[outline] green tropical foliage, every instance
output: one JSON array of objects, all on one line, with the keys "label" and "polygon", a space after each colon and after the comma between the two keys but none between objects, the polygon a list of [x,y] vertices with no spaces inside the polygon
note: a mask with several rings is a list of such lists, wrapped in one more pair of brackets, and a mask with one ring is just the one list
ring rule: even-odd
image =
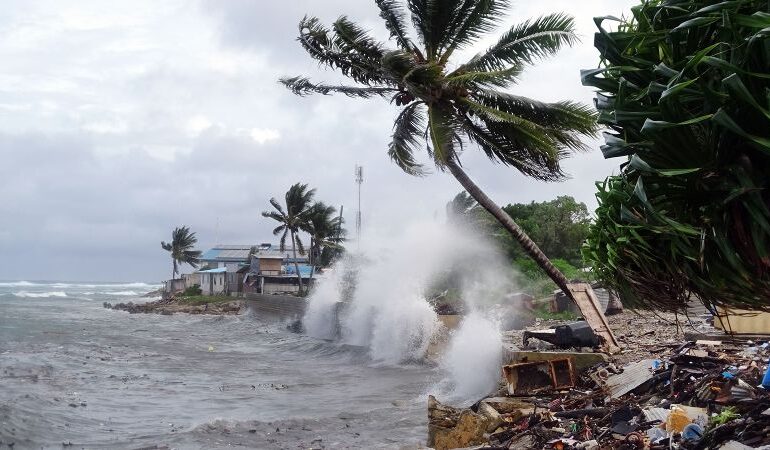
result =
[{"label": "green tropical foliage", "polygon": [[[509,204],[503,207],[504,211],[517,222],[547,256],[552,259],[561,259],[573,266],[583,266],[581,247],[587,236],[590,224],[590,217],[587,206],[583,202],[578,202],[571,196],[560,196],[552,201]],[[447,217],[450,223],[458,223],[471,226],[475,230],[491,237],[512,260],[526,259],[526,255],[521,247],[491,215],[477,204],[467,193],[461,192],[447,204]],[[566,272],[565,275],[570,279],[575,278]],[[532,267],[538,272],[537,266],[532,262]]]},{"label": "green tropical foliage", "polygon": [[309,231],[311,240],[310,253],[310,262],[315,267],[322,267],[327,266],[344,251],[342,244],[344,242],[346,230],[342,226],[344,222],[340,214],[339,216],[335,207],[327,205],[322,202],[317,202],[311,207],[310,218],[310,223]]},{"label": "green tropical foliage", "polygon": [[395,47],[376,40],[361,26],[343,15],[328,28],[315,17],[305,17],[299,24],[299,42],[312,58],[352,80],[355,85],[336,85],[312,82],[304,77],[282,78],[281,82],[298,95],[338,93],[357,98],[381,97],[402,108],[395,121],[388,154],[394,163],[410,175],[425,175],[429,170],[419,161],[418,152],[425,150],[430,161],[440,170],[449,170],[471,196],[506,228],[549,275],[565,290],[567,281],[528,237],[467,175],[461,167],[459,158],[462,148],[472,145],[478,147],[493,161],[511,167],[528,176],[542,180],[560,180],[564,175],[560,166],[561,159],[571,152],[588,149],[579,136],[593,135],[596,129],[595,115],[589,107],[569,101],[545,103],[511,93],[507,89],[515,84],[525,68],[577,41],[573,18],[563,14],[551,14],[510,26],[491,47],[462,62],[449,62],[457,50],[464,50],[499,26],[510,6],[509,0],[374,0]]},{"label": "green tropical foliage", "polygon": [[297,260],[297,250],[301,255],[305,255],[305,248],[298,234],[301,231],[311,233],[311,219],[313,211],[315,189],[309,189],[307,184],[296,183],[289,188],[284,197],[284,206],[273,197],[269,201],[274,210],[262,212],[262,216],[274,220],[280,224],[272,231],[275,236],[280,235],[280,252],[285,251],[287,238],[291,238],[293,257],[298,280],[300,296],[303,292],[303,283]]},{"label": "green tropical foliage", "polygon": [[[646,0],[632,9],[629,19],[598,18],[595,45],[603,58],[600,68],[582,71],[584,84],[598,88],[596,105],[600,112],[600,123],[608,127],[602,149],[606,158],[624,157],[620,174],[599,183],[597,219],[584,250],[585,258],[593,262],[595,274],[620,293],[625,304],[682,311],[692,295],[710,306],[770,309],[770,194],[767,187],[770,170],[770,2],[763,0],[708,1],[704,0]],[[605,23],[618,23],[615,32],[606,27]]]},{"label": "green tropical foliage", "polygon": [[195,233],[191,232],[189,228],[185,226],[181,226],[174,229],[172,233],[172,240],[168,243],[161,241],[162,248],[170,253],[172,260],[172,280],[179,271],[179,265],[183,264],[187,264],[196,269],[200,261],[201,251],[193,250],[197,242],[197,238]]}]

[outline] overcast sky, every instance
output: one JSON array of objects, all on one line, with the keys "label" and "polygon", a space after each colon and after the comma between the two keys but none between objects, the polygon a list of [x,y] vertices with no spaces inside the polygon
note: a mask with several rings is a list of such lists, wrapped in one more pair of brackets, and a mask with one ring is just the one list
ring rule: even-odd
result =
[{"label": "overcast sky", "polygon": [[[461,189],[449,174],[436,173],[426,178],[410,178],[387,160],[386,149],[396,109],[385,101],[348,99],[344,97],[296,97],[276,82],[279,76],[301,74],[319,80],[336,78],[313,63],[296,42],[297,22],[306,14],[319,16],[328,23],[342,13],[362,23],[376,35],[387,37],[372,0],[128,0],[124,1],[82,0],[5,0],[0,23],[0,280],[158,281],[168,276],[170,260],[160,246],[175,226],[185,224],[197,232],[202,250],[214,244],[270,242],[273,224],[260,216],[271,196],[279,197],[294,181],[306,182],[317,189],[318,199],[344,207],[348,223],[352,225],[355,206],[354,165],[364,165],[364,227],[385,235],[397,233],[403,222],[442,216],[445,203]],[[637,0],[524,0],[516,2],[505,25],[550,12],[565,11],[575,16],[583,42],[530,70],[513,92],[547,101],[568,99],[591,103],[592,91],[580,85],[579,69],[598,66],[598,55],[593,48],[594,16],[623,15]],[[500,204],[548,200],[565,193],[595,208],[594,183],[616,170],[619,161],[604,161],[596,143],[593,152],[576,156],[564,164],[572,179],[561,183],[539,183],[490,162],[473,148],[464,153],[463,162],[470,175]]]}]

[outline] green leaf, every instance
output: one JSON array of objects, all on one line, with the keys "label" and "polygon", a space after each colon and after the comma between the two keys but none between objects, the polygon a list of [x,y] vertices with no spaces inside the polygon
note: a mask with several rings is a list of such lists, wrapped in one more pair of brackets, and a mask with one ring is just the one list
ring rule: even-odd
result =
[{"label": "green leaf", "polygon": [[752,135],[743,130],[723,109],[719,109],[714,115],[712,120],[716,123],[738,135],[747,139],[753,143],[754,147],[767,153],[770,154],[770,139]]}]

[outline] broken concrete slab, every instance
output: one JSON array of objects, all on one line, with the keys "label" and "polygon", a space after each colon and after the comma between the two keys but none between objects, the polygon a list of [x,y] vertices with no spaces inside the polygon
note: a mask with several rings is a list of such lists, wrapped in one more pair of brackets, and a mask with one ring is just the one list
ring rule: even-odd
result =
[{"label": "broken concrete slab", "polygon": [[578,352],[549,352],[527,351],[520,350],[514,347],[504,345],[503,354],[503,364],[508,365],[527,362],[535,362],[569,358],[572,360],[573,369],[578,373],[597,364],[609,361],[608,355],[601,353],[594,353],[588,352],[584,353]]}]

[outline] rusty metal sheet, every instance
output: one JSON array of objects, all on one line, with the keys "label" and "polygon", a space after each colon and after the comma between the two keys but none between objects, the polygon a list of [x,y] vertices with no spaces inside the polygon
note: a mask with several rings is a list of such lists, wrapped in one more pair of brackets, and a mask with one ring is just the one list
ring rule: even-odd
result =
[{"label": "rusty metal sheet", "polygon": [[575,377],[572,362],[570,358],[522,363],[503,366],[503,375],[506,379],[509,395],[529,395],[574,387]]}]

